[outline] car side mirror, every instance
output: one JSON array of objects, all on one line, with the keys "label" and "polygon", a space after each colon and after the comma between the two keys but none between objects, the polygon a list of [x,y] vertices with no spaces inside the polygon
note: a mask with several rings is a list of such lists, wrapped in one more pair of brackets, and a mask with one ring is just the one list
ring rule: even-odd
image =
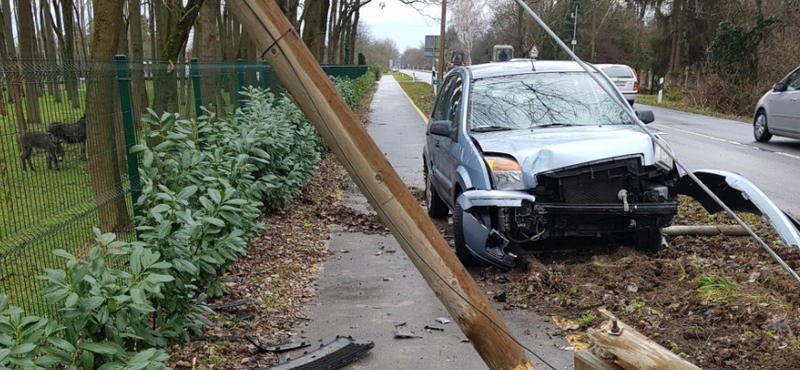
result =
[{"label": "car side mirror", "polygon": [[773,91],[777,92],[781,92],[786,91],[787,88],[786,85],[781,82],[777,82],[779,83],[775,83],[773,87]]},{"label": "car side mirror", "polygon": [[429,133],[440,136],[451,136],[452,131],[451,126],[452,128],[452,121],[448,120],[441,120],[437,121],[433,121],[429,123]]},{"label": "car side mirror", "polygon": [[648,124],[654,121],[655,119],[653,112],[650,110],[646,110],[638,111],[640,110],[635,110],[635,112],[637,116],[644,124]]}]

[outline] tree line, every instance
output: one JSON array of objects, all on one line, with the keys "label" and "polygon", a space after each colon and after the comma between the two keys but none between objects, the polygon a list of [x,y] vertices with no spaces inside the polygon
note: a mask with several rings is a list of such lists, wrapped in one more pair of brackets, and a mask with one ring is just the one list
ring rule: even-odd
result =
[{"label": "tree line", "polygon": [[[657,77],[665,77],[667,87],[683,97],[683,102],[728,113],[750,115],[758,96],[800,64],[800,0],[524,0],[568,46],[575,39],[575,53],[584,61],[595,63],[626,63],[637,70],[643,87],[648,88]],[[474,63],[490,62],[493,45],[506,44],[514,46],[516,57],[527,57],[532,46],[536,45],[539,52],[538,59],[564,59],[568,58],[523,9],[513,0],[451,0],[446,38],[446,50],[459,49]],[[426,64],[420,47],[403,50],[402,59],[404,64],[421,65]]]}]

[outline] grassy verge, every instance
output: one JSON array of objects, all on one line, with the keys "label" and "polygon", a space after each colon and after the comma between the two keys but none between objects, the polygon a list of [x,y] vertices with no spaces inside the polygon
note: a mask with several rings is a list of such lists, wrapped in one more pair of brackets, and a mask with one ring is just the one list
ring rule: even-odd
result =
[{"label": "grassy verge", "polygon": [[684,103],[682,98],[670,98],[669,96],[665,96],[661,103],[657,103],[658,95],[638,95],[636,99],[636,104],[641,104],[655,106],[675,110],[692,113],[708,116],[734,120],[742,122],[751,122],[752,117],[741,116],[721,113],[705,108],[700,108]]},{"label": "grassy verge", "polygon": [[397,73],[392,73],[396,80],[404,83],[399,84],[415,105],[426,115],[430,113],[432,108],[434,97],[431,85],[423,82],[409,82],[411,77]]}]

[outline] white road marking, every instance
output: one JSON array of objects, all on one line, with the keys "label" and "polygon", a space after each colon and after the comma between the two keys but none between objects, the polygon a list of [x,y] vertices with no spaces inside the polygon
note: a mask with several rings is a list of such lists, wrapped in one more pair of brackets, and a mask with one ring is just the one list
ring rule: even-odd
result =
[{"label": "white road marking", "polygon": [[747,144],[741,143],[733,140],[729,140],[707,135],[663,125],[658,124],[654,124],[651,126],[655,126],[661,129],[671,130],[681,132],[687,134],[705,138],[711,140],[730,144],[740,146],[745,148],[752,149],[775,154],[793,159],[800,160],[800,156],[789,153],[782,152],[778,151],[774,151]]}]

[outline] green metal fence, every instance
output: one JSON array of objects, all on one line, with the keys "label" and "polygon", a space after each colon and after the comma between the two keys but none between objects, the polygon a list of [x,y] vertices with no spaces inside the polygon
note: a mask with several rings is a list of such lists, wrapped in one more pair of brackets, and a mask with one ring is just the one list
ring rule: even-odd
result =
[{"label": "green metal fence", "polygon": [[[40,294],[42,283],[35,278],[47,268],[62,267],[52,253],[53,249],[62,249],[79,256],[88,250],[93,240],[92,227],[99,225],[103,207],[115,205],[123,210],[115,230],[121,239],[130,240],[136,238],[133,223],[138,185],[138,162],[128,149],[137,142],[138,123],[148,107],[158,112],[176,110],[183,116],[195,117],[203,113],[201,106],[218,114],[229,114],[240,105],[238,93],[244,86],[258,86],[278,93],[284,90],[267,63],[208,63],[192,60],[184,64],[164,65],[128,60],[122,55],[111,61],[63,62],[48,60],[0,60],[0,84],[3,88],[0,98],[0,292],[6,293],[13,304],[40,315],[52,314]],[[30,158],[36,170],[23,171],[18,136],[23,130],[45,135],[51,123],[77,124],[86,111],[87,79],[97,80],[113,93],[114,108],[94,113],[98,120],[93,124],[104,124],[111,128],[114,138],[87,150],[87,159],[82,158],[79,144],[63,142],[64,154],[58,170],[47,168],[47,154],[34,150]],[[367,72],[367,66],[322,66],[329,75],[356,78]],[[163,91],[157,91],[159,73],[167,78],[167,85],[175,88],[172,100],[162,104]],[[101,171],[116,171],[115,182],[103,185],[98,179]],[[93,127],[90,122],[88,135],[92,135]]]}]

